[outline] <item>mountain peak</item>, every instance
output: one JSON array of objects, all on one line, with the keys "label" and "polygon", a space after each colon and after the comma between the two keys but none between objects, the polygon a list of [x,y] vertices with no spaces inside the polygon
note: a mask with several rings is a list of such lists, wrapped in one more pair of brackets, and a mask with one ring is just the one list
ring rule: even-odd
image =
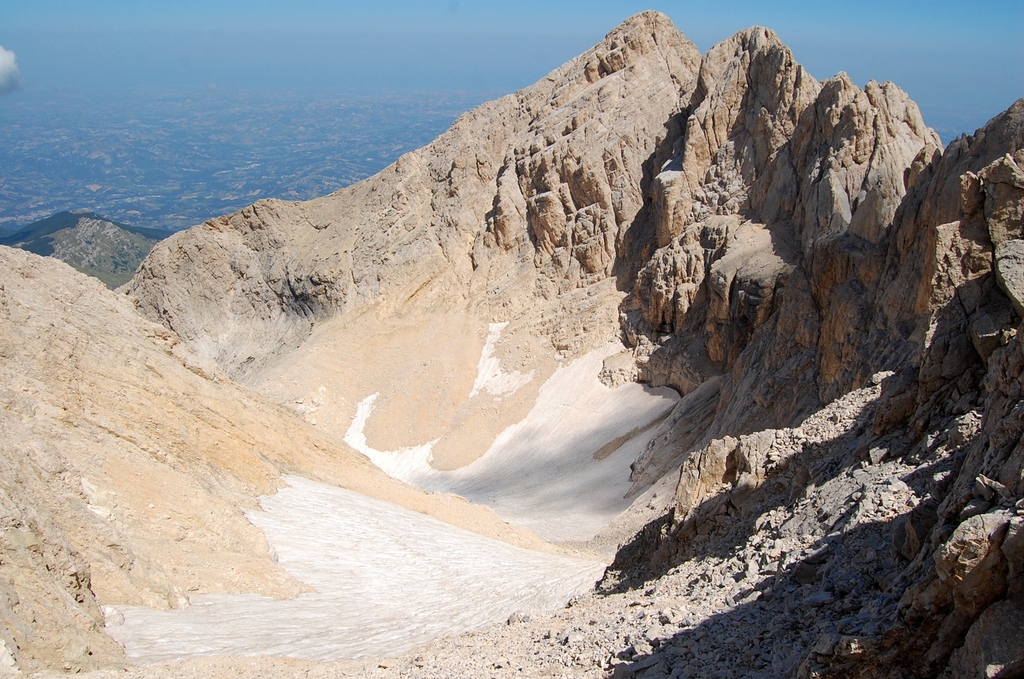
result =
[{"label": "mountain peak", "polygon": [[670,32],[677,33],[679,32],[672,21],[667,15],[655,10],[647,10],[630,16],[626,19],[616,28],[609,32],[609,36],[615,35],[616,33],[635,30],[649,30],[653,33],[664,32]]}]

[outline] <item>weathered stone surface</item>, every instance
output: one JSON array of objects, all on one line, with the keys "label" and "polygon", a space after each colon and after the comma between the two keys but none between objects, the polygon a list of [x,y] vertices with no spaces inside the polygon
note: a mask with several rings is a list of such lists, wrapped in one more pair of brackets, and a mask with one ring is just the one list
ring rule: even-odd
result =
[{"label": "weathered stone surface", "polygon": [[[897,554],[911,564],[902,577],[901,616],[908,629],[898,652],[877,653],[869,647],[854,656],[810,655],[801,672],[816,674],[830,666],[837,676],[898,672],[899,653],[918,653],[923,675],[940,673],[979,616],[1021,586],[1006,554],[1017,554],[1016,520],[1010,511],[1024,487],[1020,419],[1021,378],[1024,362],[1016,328],[1021,318],[1006,279],[1013,274],[1019,205],[1016,174],[1022,146],[1024,102],[1019,102],[974,137],[960,140],[939,156],[928,134],[916,136],[921,146],[907,145],[898,162],[883,163],[882,175],[915,178],[901,201],[875,203],[862,222],[856,222],[847,175],[827,177],[792,193],[814,197],[810,202],[767,200],[764,204],[798,222],[802,255],[783,290],[783,304],[736,357],[731,380],[722,386],[718,412],[707,436],[715,439],[684,462],[676,508],[676,538],[681,546],[699,543],[710,520],[712,535],[725,506],[747,507],[758,495],[757,473],[737,470],[734,484],[721,484],[720,463],[738,446],[719,451],[723,437],[787,420],[754,420],[737,402],[764,408],[775,399],[750,399],[737,385],[749,384],[748,394],[763,392],[764,366],[784,366],[768,332],[786,320],[791,357],[795,339],[817,358],[802,363],[783,400],[796,409],[802,384],[817,389],[823,401],[871,378],[864,368],[888,371],[873,419],[872,438],[859,445],[873,465],[891,464],[891,443],[883,448],[884,434],[908,427],[922,437],[921,454],[944,455],[948,447],[967,454],[953,476],[894,524],[890,535]],[[822,92],[848,108],[851,122],[866,110],[842,77],[824,84]],[[812,488],[829,465],[824,461],[796,464],[793,488]],[[787,319],[787,306],[800,293],[808,303],[799,310],[815,309],[819,325]],[[816,583],[818,568],[804,560],[793,568],[796,582]],[[884,512],[903,512],[907,509],[888,490],[875,501]],[[982,427],[961,420],[977,404],[988,414]],[[783,528],[792,536],[812,526],[791,519]],[[842,167],[856,167],[856,145],[828,144],[854,153]],[[807,120],[829,120],[822,109],[808,109]],[[913,117],[897,114],[909,132],[915,128]],[[1005,249],[1006,275],[999,273],[999,250]],[[1001,547],[1005,535],[1015,536],[1005,552]],[[1010,644],[1007,657],[1024,650]],[[862,134],[851,124],[849,139]],[[852,496],[862,502],[868,494],[859,491]]]},{"label": "weathered stone surface", "polygon": [[581,337],[580,321],[587,325],[585,299],[573,291],[608,279],[615,269],[623,242],[644,202],[642,175],[661,152],[674,118],[695,88],[701,55],[662,14],[647,12],[630,19],[594,48],[531,87],[468,112],[431,145],[403,157],[375,177],[331,195],[304,204],[266,201],[177,235],[149,257],[128,290],[144,314],[173,328],[198,354],[216,361],[235,376],[253,376],[272,359],[301,343],[319,321],[372,305],[383,314],[470,303],[483,315],[502,320],[524,315],[558,348],[573,356],[616,330],[615,304],[607,305],[589,325],[603,325],[605,332]]},{"label": "weathered stone surface", "polygon": [[1001,158],[995,161],[977,175],[983,189],[984,199],[984,213],[992,241],[997,247],[1006,240],[1024,238],[1024,172],[1017,158],[1009,152]]},{"label": "weathered stone surface", "polygon": [[1006,587],[1005,574],[1006,567],[1000,547],[1009,525],[1009,515],[997,512],[970,516],[957,526],[950,538],[934,553],[934,560],[939,580],[947,583],[960,597],[958,604],[976,615],[990,603],[1005,594]]},{"label": "weathered stone surface", "polygon": [[682,466],[680,472],[680,479],[676,489],[676,520],[681,521],[687,520],[700,503],[709,497],[717,494],[735,480],[736,470],[736,449],[739,441],[730,437],[713,440],[700,450],[695,452]]},{"label": "weathered stone surface", "polygon": [[[668,383],[688,391],[704,377],[722,370],[748,376],[750,363],[743,362],[741,354],[752,341],[764,370],[779,373],[754,380],[761,385],[810,377],[803,367],[808,360],[815,362],[814,378],[803,387],[826,401],[865,381],[864,367],[878,351],[869,347],[862,329],[872,315],[871,302],[886,255],[881,248],[887,228],[906,190],[905,176],[916,159],[937,154],[938,138],[926,128],[915,105],[894,85],[870,83],[863,91],[842,74],[820,85],[797,74],[784,60],[762,58],[763,53],[776,54],[776,47],[757,40],[746,44],[756,53],[750,60],[737,55],[724,72],[748,69],[747,77],[793,84],[760,109],[767,118],[782,122],[763,153],[772,160],[756,166],[734,184],[744,185],[742,200],[693,211],[695,191],[665,191],[667,179],[658,183],[652,211],[658,225],[658,250],[640,271],[633,291],[641,306],[640,323],[630,335],[650,338],[651,369],[670,367],[669,374],[651,374],[654,383]],[[720,421],[736,422],[737,409],[751,420],[750,428],[790,424],[808,407],[793,400],[790,413],[767,413],[744,385],[725,383]],[[712,169],[686,175],[691,186],[700,175],[704,192],[730,183],[738,175],[726,156],[692,152]],[[704,335],[701,351],[689,351],[690,360],[655,358],[673,348],[657,336],[666,333]],[[723,76],[715,95],[740,107],[737,119],[742,119],[747,85]],[[718,63],[734,47],[724,44],[706,56],[705,80],[724,70]],[[686,142],[698,150],[707,147],[698,131],[711,122],[700,119],[698,106]],[[688,158],[684,151],[665,173],[680,176]],[[682,212],[665,213],[674,209],[673,199],[683,206]],[[734,410],[728,402],[737,399],[744,404]],[[787,329],[784,338],[777,334],[781,323]],[[700,106],[712,106],[710,94]]]},{"label": "weathered stone surface", "polygon": [[318,433],[298,417],[232,383],[220,369],[192,354],[170,330],[142,319],[122,297],[58,261],[0,245],[0,611],[0,638],[19,668],[80,671],[120,662],[124,651],[104,633],[102,605],[142,605],[163,609],[187,607],[192,594],[245,592],[281,597],[293,596],[308,589],[276,564],[262,533],[242,515],[258,495],[274,491],[282,470],[302,473],[443,518],[465,528],[507,538],[528,546],[540,541],[499,521],[492,512],[446,496],[424,494],[389,478],[360,455]]},{"label": "weathered stone surface", "polygon": [[776,153],[790,138],[801,113],[817,94],[818,84],[794,59],[792,54],[771,30],[756,26],[712,47],[701,62],[698,90],[704,96],[687,120],[681,154],[659,176],[656,184],[664,196],[666,212],[657,218],[659,247],[665,247],[689,225],[716,214],[736,214],[749,206],[748,191]]},{"label": "weathered stone surface", "polygon": [[1018,316],[1024,317],[1024,240],[1014,239],[1000,242],[995,247],[995,269],[996,277],[1003,292],[1009,297]]},{"label": "weathered stone surface", "polygon": [[1024,605],[1024,598],[1017,597],[999,602],[988,608],[971,627],[962,646],[954,652],[946,675],[958,677],[997,677],[1005,667],[1024,658]]}]

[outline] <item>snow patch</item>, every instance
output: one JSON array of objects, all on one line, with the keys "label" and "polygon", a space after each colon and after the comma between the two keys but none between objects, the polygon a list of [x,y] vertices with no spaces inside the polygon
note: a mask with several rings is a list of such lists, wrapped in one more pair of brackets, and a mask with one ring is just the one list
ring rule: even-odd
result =
[{"label": "snow patch", "polygon": [[[653,424],[669,412],[678,400],[676,392],[667,388],[652,389],[632,382],[609,390],[598,378],[605,358],[622,350],[620,345],[611,343],[557,369],[539,390],[537,402],[525,419],[501,432],[481,459],[454,471],[439,471],[431,466],[429,449],[436,441],[418,448],[389,453],[369,449],[362,432],[372,408],[372,396],[362,402],[345,440],[362,452],[361,444],[374,453],[366,456],[392,476],[424,490],[455,493],[477,503],[491,506],[506,520],[530,528],[543,538],[555,541],[588,540],[631,503],[624,497],[629,488],[630,466],[656,433]],[[607,456],[595,460],[595,453],[619,438],[624,441]]]},{"label": "snow patch", "polygon": [[317,590],[286,601],[251,594],[193,596],[188,609],[161,611],[140,607],[115,607],[106,630],[125,647],[128,661],[138,664],[166,662],[186,657],[225,655],[273,655],[325,661],[397,654],[437,638],[504,620],[514,611],[539,612],[561,607],[570,598],[592,587],[603,571],[603,564],[530,551],[476,535],[407,509],[349,491],[298,477],[285,477],[288,484],[275,495],[260,498],[261,511],[247,511],[249,520],[263,530],[283,569]]},{"label": "snow patch", "polygon": [[395,451],[382,451],[372,448],[368,443],[364,430],[367,421],[372,413],[379,392],[366,397],[358,404],[356,413],[343,439],[347,444],[367,457],[378,467],[394,478],[405,479],[423,468],[431,469],[432,449],[439,439],[414,447],[405,447]]},{"label": "snow patch", "polygon": [[469,396],[471,398],[484,391],[499,399],[514,392],[531,381],[534,376],[534,371],[525,374],[518,371],[506,372],[500,367],[500,359],[494,356],[495,347],[503,329],[507,326],[508,322],[492,323],[488,326],[489,332],[478,363],[478,373]]}]

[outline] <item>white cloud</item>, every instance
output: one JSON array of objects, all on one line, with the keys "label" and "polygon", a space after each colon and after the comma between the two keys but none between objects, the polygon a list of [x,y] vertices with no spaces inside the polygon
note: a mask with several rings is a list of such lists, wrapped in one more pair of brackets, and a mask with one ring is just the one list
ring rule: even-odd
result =
[{"label": "white cloud", "polygon": [[21,84],[23,79],[17,64],[15,53],[0,46],[0,94],[12,91],[18,88]]}]

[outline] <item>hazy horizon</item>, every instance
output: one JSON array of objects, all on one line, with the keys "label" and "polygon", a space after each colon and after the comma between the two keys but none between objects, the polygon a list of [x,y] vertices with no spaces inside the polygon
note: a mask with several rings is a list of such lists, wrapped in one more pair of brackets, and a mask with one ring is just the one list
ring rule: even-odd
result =
[{"label": "hazy horizon", "polygon": [[868,80],[894,81],[919,104],[927,123],[938,130],[946,143],[959,132],[971,132],[1024,94],[1024,60],[1015,33],[1024,22],[1024,2],[1006,0],[976,4],[967,12],[961,3],[909,1],[896,6],[874,1],[838,6],[815,2],[761,3],[745,1],[710,7],[689,2],[571,2],[524,0],[500,8],[478,0],[389,0],[370,7],[351,2],[256,0],[224,0],[211,4],[190,0],[173,3],[134,3],[124,0],[78,3],[71,0],[39,0],[0,7],[0,46],[16,53],[24,88],[73,86],[98,88],[227,86],[232,87],[415,90],[486,90],[501,93],[525,87],[593,45],[626,17],[648,8],[664,12],[702,51],[751,24],[773,28],[813,76],[822,80],[844,70],[862,87]]}]

